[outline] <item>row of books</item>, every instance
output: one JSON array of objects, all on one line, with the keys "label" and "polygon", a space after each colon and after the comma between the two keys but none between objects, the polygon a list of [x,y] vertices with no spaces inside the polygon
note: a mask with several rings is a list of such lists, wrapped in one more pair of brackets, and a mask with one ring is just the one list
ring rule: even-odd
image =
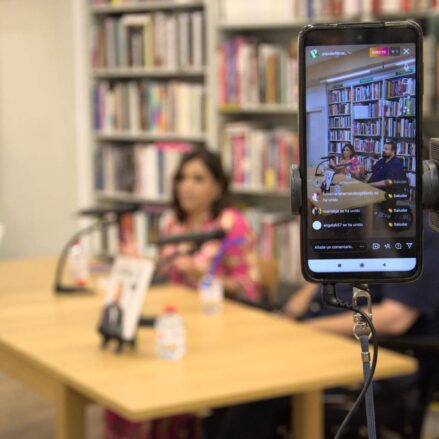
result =
[{"label": "row of books", "polygon": [[416,99],[412,96],[404,96],[396,100],[382,100],[365,104],[357,104],[353,105],[353,117],[356,119],[377,118],[383,115],[386,117],[403,116],[414,116],[416,112]]},{"label": "row of books", "polygon": [[380,117],[381,113],[380,109],[382,108],[380,100],[375,102],[364,104],[356,104],[352,106],[353,114],[354,119],[362,119]]},{"label": "row of books", "polygon": [[[415,95],[416,80],[412,77],[402,77],[395,79],[389,79],[385,80],[386,97],[389,98],[398,97],[408,95]],[[382,96],[382,81],[377,81],[368,84],[355,86],[353,88],[353,102],[360,102],[370,100],[379,100]],[[350,87],[344,87],[346,88],[332,90],[328,91],[328,103],[350,102],[352,94]]]},{"label": "row of books", "polygon": [[405,95],[414,95],[416,92],[416,80],[413,78],[407,78],[403,77],[405,78],[400,78],[392,80],[388,80],[386,84],[386,98],[399,97]]},{"label": "row of books", "polygon": [[358,158],[359,166],[363,167],[364,171],[367,173],[371,172],[376,162],[377,161],[373,158],[369,156],[365,156],[359,155]]},{"label": "row of books", "polygon": [[[438,8],[439,5],[437,0],[419,0],[415,1],[407,0],[374,0],[370,1],[352,0],[273,0],[268,4],[263,0],[254,0],[250,6],[246,0],[221,0],[221,13],[223,18],[232,20],[244,16],[249,18],[272,19],[276,17],[283,19],[295,17],[315,17],[330,16],[361,15],[367,13],[412,12],[420,12]],[[89,0],[92,5],[111,5],[149,3],[151,0]]]},{"label": "row of books", "polygon": [[342,116],[338,117],[334,117],[329,119],[329,128],[350,128],[351,126],[351,117],[349,116]]},{"label": "row of books", "polygon": [[328,152],[331,153],[342,154],[342,151],[347,142],[348,144],[350,140],[349,138],[349,141],[331,142],[329,143],[328,148]]},{"label": "row of books", "polygon": [[264,189],[283,190],[289,188],[289,175],[291,163],[298,163],[298,144],[296,134],[286,128],[264,129],[254,124],[243,122],[229,122],[224,126],[223,141],[223,152],[224,164],[231,176],[232,183],[238,187],[259,190]]},{"label": "row of books", "polygon": [[220,4],[221,8],[220,12],[223,19],[231,22],[242,21],[242,17],[246,17],[248,21],[272,21],[276,20],[283,21],[294,18],[331,17],[358,17],[364,15],[409,12],[421,12],[438,8],[438,4],[437,0],[420,0],[416,1],[406,0],[370,0],[366,1],[358,0],[273,0],[269,2],[265,0],[255,0],[251,2],[244,0],[222,0]]},{"label": "row of books", "polygon": [[96,68],[113,68],[122,67],[175,69],[200,68],[204,65],[204,24],[203,11],[171,13],[157,12],[147,14],[127,14],[120,16],[108,16],[95,22],[93,30],[92,53],[92,66]]},{"label": "row of books", "polygon": [[416,98],[413,96],[405,96],[397,100],[386,100],[382,103],[384,103],[384,116],[388,117],[397,116],[414,116],[416,113]]},{"label": "row of books", "polygon": [[350,141],[351,139],[351,134],[350,130],[329,130],[329,141]]},{"label": "row of books", "polygon": [[297,102],[297,84],[298,80],[296,46],[295,42],[285,46],[275,44],[261,43],[253,39],[242,36],[236,36],[224,41],[220,46],[218,51],[219,85],[219,104],[234,104],[239,105],[268,103],[269,104],[285,104],[290,105]]},{"label": "row of books", "polygon": [[94,102],[94,126],[97,131],[108,132],[121,130],[135,132],[145,131],[154,132],[172,132],[184,134],[199,133],[203,132],[205,124],[204,109],[205,98],[203,85],[176,81],[165,82],[141,81],[96,81],[93,94]]},{"label": "row of books", "polygon": [[353,131],[354,135],[367,135],[380,136],[381,134],[381,122],[382,121],[379,120],[375,121],[362,122],[354,121],[353,124]]},{"label": "row of books", "polygon": [[300,283],[303,279],[301,275],[300,260],[300,226],[299,221],[286,217],[285,213],[274,213],[265,211],[259,208],[247,208],[243,212],[251,226],[259,238],[258,243],[258,253],[262,258],[269,259],[275,259],[278,263],[278,276],[280,281],[291,283]]},{"label": "row of books", "polygon": [[192,149],[192,144],[171,142],[158,142],[151,144],[139,143],[135,145],[125,145],[105,143],[97,150],[96,161],[96,188],[107,193],[120,192],[135,194],[142,197],[153,199],[169,198],[171,196],[173,176],[177,168],[182,154]]},{"label": "row of books", "polygon": [[415,156],[416,154],[416,145],[415,143],[405,142],[397,142],[397,155],[410,155]]},{"label": "row of books", "polygon": [[340,104],[330,104],[328,108],[329,112],[329,115],[333,116],[344,115],[349,115],[350,113],[351,108],[350,103],[342,103]]},{"label": "row of books", "polygon": [[[381,154],[381,141],[374,139],[367,139],[355,138],[353,142],[354,150],[359,153],[365,152],[368,153]],[[402,156],[406,155],[415,156],[416,151],[416,147],[415,143],[405,142],[397,142],[397,155]],[[344,146],[347,144],[343,142],[336,143],[330,143],[328,153],[334,153],[341,154]]]},{"label": "row of books", "polygon": [[381,143],[379,140],[369,139],[365,139],[355,138],[353,143],[354,149],[355,151],[360,152],[376,153],[379,154],[381,153]]},{"label": "row of books", "polygon": [[123,251],[127,251],[127,246],[130,252],[134,252],[139,256],[155,257],[157,254],[157,249],[154,243],[156,242],[160,231],[160,224],[162,215],[166,208],[161,206],[143,206],[142,209],[134,213],[126,213],[121,216],[116,224],[107,226],[106,225],[104,238],[101,234],[94,234],[92,242],[93,254],[109,255],[113,256],[119,254]]},{"label": "row of books", "polygon": [[[137,4],[135,5],[143,4],[147,5],[152,4],[157,7],[157,3],[163,2],[166,8],[168,2],[165,0],[88,0],[93,5],[111,5],[115,6],[122,5],[132,5]],[[190,0],[174,0],[176,6],[186,3],[189,3],[189,6],[192,6],[191,3],[194,3]]]},{"label": "row of books", "polygon": [[406,171],[415,172],[416,172],[416,157],[400,157],[403,161],[403,165]]},{"label": "row of books", "polygon": [[399,137],[414,138],[416,133],[416,120],[412,118],[386,118],[384,121],[384,135],[387,137]]},{"label": "row of books", "polygon": [[[416,173],[412,172],[408,172],[406,175],[408,183],[411,188],[415,188],[416,186]],[[414,200],[414,191],[412,190],[410,190],[410,199]]]},{"label": "row of books", "polygon": [[353,95],[354,97],[354,101],[362,101],[366,100],[379,99],[381,98],[382,84],[381,82],[376,82],[365,85],[358,86],[354,87],[354,91]]},{"label": "row of books", "polygon": [[346,87],[348,88],[337,89],[329,91],[328,96],[328,102],[329,104],[345,102],[351,101],[352,91],[351,87]]}]

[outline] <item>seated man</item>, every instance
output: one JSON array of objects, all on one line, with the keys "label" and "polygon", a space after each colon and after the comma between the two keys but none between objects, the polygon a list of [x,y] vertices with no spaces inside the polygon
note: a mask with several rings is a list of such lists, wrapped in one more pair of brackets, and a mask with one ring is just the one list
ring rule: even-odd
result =
[{"label": "seated man", "polygon": [[[436,272],[435,260],[439,247],[439,234],[432,231],[426,222],[425,227],[424,270],[422,276],[415,282],[404,284],[394,284],[370,286],[373,303],[373,321],[379,335],[400,336],[439,336],[439,277]],[[400,432],[404,430],[404,434],[391,436],[407,439],[418,439],[422,421],[428,399],[419,394],[424,384],[423,380],[437,368],[437,360],[432,356],[419,357],[419,372],[412,376],[374,382],[377,428]],[[205,421],[205,439],[278,439],[289,428],[291,409],[290,405],[291,399],[287,397],[246,404],[215,410],[212,416]],[[322,304],[319,285],[309,284],[292,297],[285,307],[285,313],[292,318],[299,319],[305,323],[318,329],[352,337],[353,313],[326,307]],[[352,287],[341,285],[336,288],[340,299],[347,302],[352,301]],[[342,438],[359,438],[359,432],[350,430]],[[334,410],[327,410],[328,430],[334,415]],[[361,424],[365,415],[361,409],[357,414]],[[334,423],[337,427],[341,420],[336,411]],[[327,431],[327,437],[334,436],[335,431]],[[341,394],[349,396],[349,391],[343,389]],[[407,432],[405,428],[411,428],[412,432]],[[359,394],[355,391],[354,398]]]},{"label": "seated man", "polygon": [[402,160],[396,156],[397,146],[395,142],[387,141],[384,145],[382,154],[382,158],[377,161],[372,170],[372,173],[366,177],[366,182],[378,188],[384,188],[390,185],[395,181],[406,181],[406,175],[404,169]]},{"label": "seated man", "polygon": [[[432,231],[425,218],[424,231],[424,269],[420,278],[415,283],[378,285],[369,287],[373,303],[373,321],[379,336],[419,336],[424,337],[439,336],[439,278],[435,262],[439,247],[439,233]],[[394,406],[404,400],[404,392],[411,392],[406,398],[414,405],[412,413],[406,415],[404,420],[414,429],[413,433],[403,437],[417,438],[421,425],[413,425],[417,422],[420,423],[426,410],[426,400],[412,393],[419,391],[425,384],[424,380],[432,376],[438,361],[431,354],[419,356],[419,372],[414,376],[380,382],[375,387],[375,396],[377,404],[388,408],[390,404]],[[295,295],[286,305],[285,312],[293,318],[299,319],[316,328],[352,337],[352,312],[347,312],[323,306],[319,286],[310,284]],[[400,417],[400,406],[392,418],[387,411],[384,419],[380,419],[380,411],[377,407],[377,424],[383,423],[389,428],[402,428],[403,423]],[[352,301],[352,288],[341,286],[336,289],[340,299],[347,302]]]}]

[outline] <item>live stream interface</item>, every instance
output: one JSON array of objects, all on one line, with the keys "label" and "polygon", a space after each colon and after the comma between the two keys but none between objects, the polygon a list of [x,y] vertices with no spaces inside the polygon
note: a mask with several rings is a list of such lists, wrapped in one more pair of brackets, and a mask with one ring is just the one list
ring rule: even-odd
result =
[{"label": "live stream interface", "polygon": [[307,175],[308,185],[309,267],[316,272],[407,271],[416,266],[415,253],[416,220],[415,203],[416,170],[416,79],[415,44],[369,45],[306,47]]}]

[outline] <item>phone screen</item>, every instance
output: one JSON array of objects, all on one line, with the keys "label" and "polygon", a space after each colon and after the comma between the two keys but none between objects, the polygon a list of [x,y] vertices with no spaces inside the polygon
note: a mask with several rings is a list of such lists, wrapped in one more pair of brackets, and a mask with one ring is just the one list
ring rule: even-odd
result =
[{"label": "phone screen", "polygon": [[[416,42],[393,43],[389,33],[380,44],[375,33],[373,42],[366,43],[368,36],[357,38],[363,40],[361,44],[331,44],[331,31],[327,32],[326,44],[310,44],[303,47],[304,67],[304,135],[305,161],[302,165],[302,176],[306,175],[305,194],[307,201],[303,211],[306,233],[304,258],[306,277],[315,279],[372,279],[381,280],[413,277],[419,266],[420,243],[417,238],[420,234],[419,198],[419,166],[421,145],[419,141],[419,82]],[[350,39],[355,39],[355,32],[350,31]]]}]

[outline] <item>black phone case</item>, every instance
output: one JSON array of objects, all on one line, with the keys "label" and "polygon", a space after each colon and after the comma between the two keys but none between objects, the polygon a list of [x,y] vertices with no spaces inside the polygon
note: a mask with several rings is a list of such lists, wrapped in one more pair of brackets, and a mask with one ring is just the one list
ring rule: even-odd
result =
[{"label": "black phone case", "polygon": [[[320,283],[324,282],[339,283],[357,283],[361,282],[380,283],[410,282],[415,280],[422,274],[423,258],[423,237],[422,192],[422,157],[421,153],[422,141],[422,125],[423,69],[423,47],[422,43],[423,35],[422,29],[416,21],[408,20],[406,21],[375,22],[330,23],[320,24],[311,24],[303,27],[299,34],[298,41],[299,71],[299,112],[298,117],[300,157],[300,163],[299,168],[302,181],[302,206],[300,239],[301,243],[301,268],[304,278],[311,282]],[[358,273],[358,276],[349,276],[342,273],[336,273],[323,276],[316,276],[308,269],[307,258],[307,243],[308,227],[306,215],[304,212],[307,208],[307,188],[306,119],[305,97],[306,91],[305,64],[305,39],[307,34],[316,30],[339,31],[344,29],[351,30],[376,30],[385,28],[412,29],[417,34],[416,41],[412,42],[416,44],[416,111],[418,115],[417,120],[416,147],[416,216],[417,226],[416,243],[418,251],[416,257],[418,262],[416,270],[408,276],[395,275],[396,272],[364,273]]]}]

